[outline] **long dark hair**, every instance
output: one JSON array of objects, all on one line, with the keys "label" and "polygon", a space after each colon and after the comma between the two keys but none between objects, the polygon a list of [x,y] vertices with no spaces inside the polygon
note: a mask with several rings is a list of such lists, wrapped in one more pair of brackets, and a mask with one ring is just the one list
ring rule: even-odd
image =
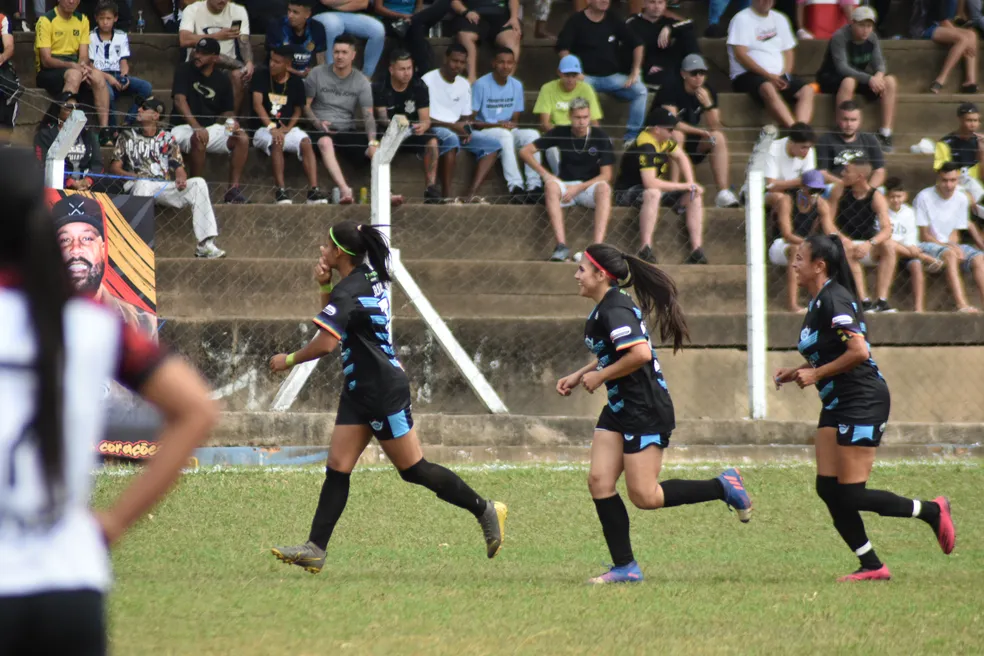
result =
[{"label": "long dark hair", "polygon": [[689,330],[685,316],[679,303],[677,286],[672,278],[659,268],[607,244],[597,243],[586,248],[586,253],[604,269],[603,273],[608,273],[615,277],[615,283],[620,287],[634,287],[640,309],[645,316],[652,317],[659,331],[660,339],[665,342],[672,335],[674,353],[682,348],[684,340],[689,340]]},{"label": "long dark hair", "polygon": [[33,153],[26,148],[0,145],[0,195],[4,200],[4,211],[0,213],[0,231],[5,235],[0,241],[0,267],[12,269],[20,280],[20,286],[26,298],[33,326],[37,349],[34,365],[37,378],[34,416],[23,438],[35,442],[41,455],[49,501],[48,512],[50,517],[57,516],[61,504],[64,480],[63,403],[64,337],[63,310],[73,292],[64,261],[56,238],[56,232],[45,203],[43,174]]},{"label": "long dark hair", "polygon": [[391,279],[388,269],[388,264],[390,257],[390,250],[385,236],[376,228],[367,224],[359,224],[347,220],[333,225],[330,232],[331,240],[358,263],[367,258],[370,264],[377,274],[380,281],[388,283]]},{"label": "long dark hair", "polygon": [[854,276],[851,269],[842,240],[837,235],[830,235],[815,234],[805,238],[811,249],[811,261],[822,260],[825,264],[828,278],[844,287],[850,292],[858,307],[859,317],[863,312]]}]

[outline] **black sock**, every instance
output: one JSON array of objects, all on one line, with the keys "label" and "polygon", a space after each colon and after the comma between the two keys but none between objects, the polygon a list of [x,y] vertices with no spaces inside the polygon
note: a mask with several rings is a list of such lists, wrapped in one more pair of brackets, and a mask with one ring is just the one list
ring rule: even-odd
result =
[{"label": "black sock", "polygon": [[423,458],[414,465],[407,469],[400,472],[400,476],[407,482],[423,486],[434,492],[441,500],[471,512],[477,519],[485,512],[488,502],[480,496],[472,489],[456,474],[443,466],[429,462]]},{"label": "black sock", "polygon": [[326,466],[326,475],[319,498],[318,504],[310,531],[309,540],[324,550],[327,546],[335,526],[346,506],[350,485],[350,474],[336,471]]},{"label": "black sock", "polygon": [[682,505],[693,504],[724,499],[724,489],[722,483],[718,479],[702,480],[688,480],[672,479],[661,483],[664,497],[663,507],[667,508]]},{"label": "black sock", "polygon": [[[870,543],[867,537],[862,519],[859,513],[848,505],[841,504],[841,490],[836,477],[817,475],[816,480],[816,490],[818,495],[826,504],[835,528],[844,541],[860,559],[862,567],[868,569],[879,569],[882,565]],[[861,549],[865,549],[864,554],[857,554]]]},{"label": "black sock", "polygon": [[595,506],[612,559],[615,566],[624,566],[634,561],[634,556],[631,548],[629,519],[626,508],[620,496],[616,493],[613,497],[602,499],[594,499]]},{"label": "black sock", "polygon": [[855,499],[855,508],[859,511],[865,511],[874,512],[882,516],[911,518],[914,505],[912,500],[887,491],[866,489],[866,483],[857,483],[855,484],[842,485],[842,488],[852,488],[857,491],[852,493]]},{"label": "black sock", "polygon": [[940,507],[935,501],[920,501],[921,508],[919,512],[916,516],[927,523],[933,528],[934,532],[938,534],[941,514]]}]

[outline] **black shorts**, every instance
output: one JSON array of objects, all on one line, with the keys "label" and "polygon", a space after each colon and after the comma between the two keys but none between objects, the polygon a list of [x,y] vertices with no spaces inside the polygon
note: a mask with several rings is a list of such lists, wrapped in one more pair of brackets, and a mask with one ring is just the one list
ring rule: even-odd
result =
[{"label": "black shorts", "polygon": [[465,32],[478,33],[480,41],[486,42],[495,38],[502,32],[512,30],[512,27],[505,24],[509,21],[509,12],[497,12],[490,14],[482,14],[478,24],[471,23],[465,16],[461,15],[456,16],[452,22],[452,29],[454,33]]},{"label": "black shorts", "polygon": [[[626,207],[641,207],[643,203],[643,194],[646,188],[642,185],[634,185],[626,190],[617,190],[615,194],[615,202],[617,206]],[[678,203],[684,192],[680,191],[673,191],[671,192],[663,192],[660,199],[660,207],[673,207]]]},{"label": "black shorts", "polygon": [[422,134],[410,134],[400,145],[400,150],[405,149],[415,153],[419,156],[423,156],[423,152],[430,140],[437,140],[437,136],[429,131]]},{"label": "black shorts", "polygon": [[353,131],[349,132],[331,132],[327,133],[321,132],[312,136],[312,143],[316,145],[322,137],[328,137],[332,139],[335,154],[339,157],[343,157],[350,161],[356,162],[363,161],[368,161],[365,155],[368,145],[369,140],[367,134],[363,132]]},{"label": "black shorts", "polygon": [[650,446],[654,446],[664,449],[668,446],[672,431],[653,425],[651,429],[641,430],[630,430],[626,429],[621,418],[607,404],[600,413],[595,430],[614,432],[623,435],[623,454],[636,454]]},{"label": "black shorts", "polygon": [[[753,97],[760,105],[764,105],[764,101],[761,96],[759,89],[766,80],[764,77],[754,73],[746,72],[731,81],[734,91],[742,93],[746,93]],[[794,76],[787,76],[788,85],[785,90],[780,92],[781,96],[786,102],[791,104],[795,102],[795,96],[806,84],[802,79]]]},{"label": "black shorts", "polygon": [[340,400],[336,416],[336,425],[368,425],[377,440],[382,441],[400,438],[410,432],[414,425],[411,410],[411,399],[407,397],[405,405],[398,411],[391,413],[382,413],[365,408],[343,393]]},{"label": "black shorts", "polygon": [[[828,75],[826,74],[817,76],[817,82],[820,88],[820,92],[826,94],[836,95],[842,82],[846,78],[838,75]],[[869,101],[876,101],[879,97],[868,84],[857,82],[855,93],[864,97]]]},{"label": "black shorts", "polygon": [[72,590],[31,594],[23,596],[0,596],[0,654],[70,654],[82,656],[101,656],[107,653],[106,626],[104,612],[104,594],[94,590]]},{"label": "black shorts", "polygon": [[37,86],[43,89],[50,95],[54,97],[62,93],[64,86],[64,78],[68,69],[60,68],[53,68],[51,69],[43,69],[37,72],[36,81]]},{"label": "black shorts", "polygon": [[890,396],[887,385],[883,382],[878,388],[865,399],[848,405],[858,405],[854,412],[847,412],[847,408],[822,409],[818,423],[818,428],[835,428],[837,432],[837,443],[841,446],[854,446],[875,447],[879,446],[890,414]]},{"label": "black shorts", "polygon": [[684,146],[685,151],[694,166],[695,166],[703,162],[706,158],[710,151],[701,152],[699,146],[703,139],[704,138],[694,135],[687,135]]}]

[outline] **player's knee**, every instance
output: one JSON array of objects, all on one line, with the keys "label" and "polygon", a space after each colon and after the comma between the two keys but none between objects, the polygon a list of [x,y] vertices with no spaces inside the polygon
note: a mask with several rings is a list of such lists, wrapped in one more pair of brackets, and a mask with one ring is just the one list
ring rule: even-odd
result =
[{"label": "player's knee", "polygon": [[818,496],[827,506],[833,506],[837,504],[838,500],[838,485],[836,477],[828,476],[823,476],[817,475],[815,488]]},{"label": "player's knee", "polygon": [[400,477],[406,482],[419,485],[427,486],[433,477],[435,466],[422,457],[417,463],[406,469],[399,471]]},{"label": "player's knee", "polygon": [[862,499],[861,498],[864,493],[864,484],[844,484],[838,483],[836,497],[838,506],[842,509],[848,511],[859,511]]},{"label": "player's knee", "polygon": [[588,476],[588,484],[589,490],[593,498],[607,498],[612,496],[616,493],[615,484],[615,480],[607,476],[603,476],[592,471]]},{"label": "player's knee", "polygon": [[661,504],[660,496],[657,491],[659,489],[657,485],[650,489],[642,490],[631,486],[627,488],[629,498],[633,505],[640,509],[647,510],[659,508]]}]

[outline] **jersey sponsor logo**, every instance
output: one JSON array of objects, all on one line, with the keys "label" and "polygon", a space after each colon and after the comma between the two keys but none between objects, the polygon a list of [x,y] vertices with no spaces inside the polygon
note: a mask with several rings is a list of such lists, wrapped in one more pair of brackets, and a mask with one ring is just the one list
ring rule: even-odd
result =
[{"label": "jersey sponsor logo", "polygon": [[623,337],[630,335],[632,331],[630,326],[622,326],[611,331],[610,334],[611,341],[615,341]]},{"label": "jersey sponsor logo", "polygon": [[371,421],[370,424],[373,430],[378,431],[382,429],[383,427],[383,422],[379,421]]},{"label": "jersey sponsor logo", "polygon": [[214,99],[216,95],[216,91],[208,87],[203,85],[196,81],[192,85],[196,92],[208,100]]},{"label": "jersey sponsor logo", "polygon": [[337,313],[337,309],[331,304],[328,304],[324,309],[325,314],[329,316],[333,316]]},{"label": "jersey sponsor logo", "polygon": [[853,318],[849,315],[838,315],[832,318],[832,326],[840,326],[851,325],[853,322]]}]

